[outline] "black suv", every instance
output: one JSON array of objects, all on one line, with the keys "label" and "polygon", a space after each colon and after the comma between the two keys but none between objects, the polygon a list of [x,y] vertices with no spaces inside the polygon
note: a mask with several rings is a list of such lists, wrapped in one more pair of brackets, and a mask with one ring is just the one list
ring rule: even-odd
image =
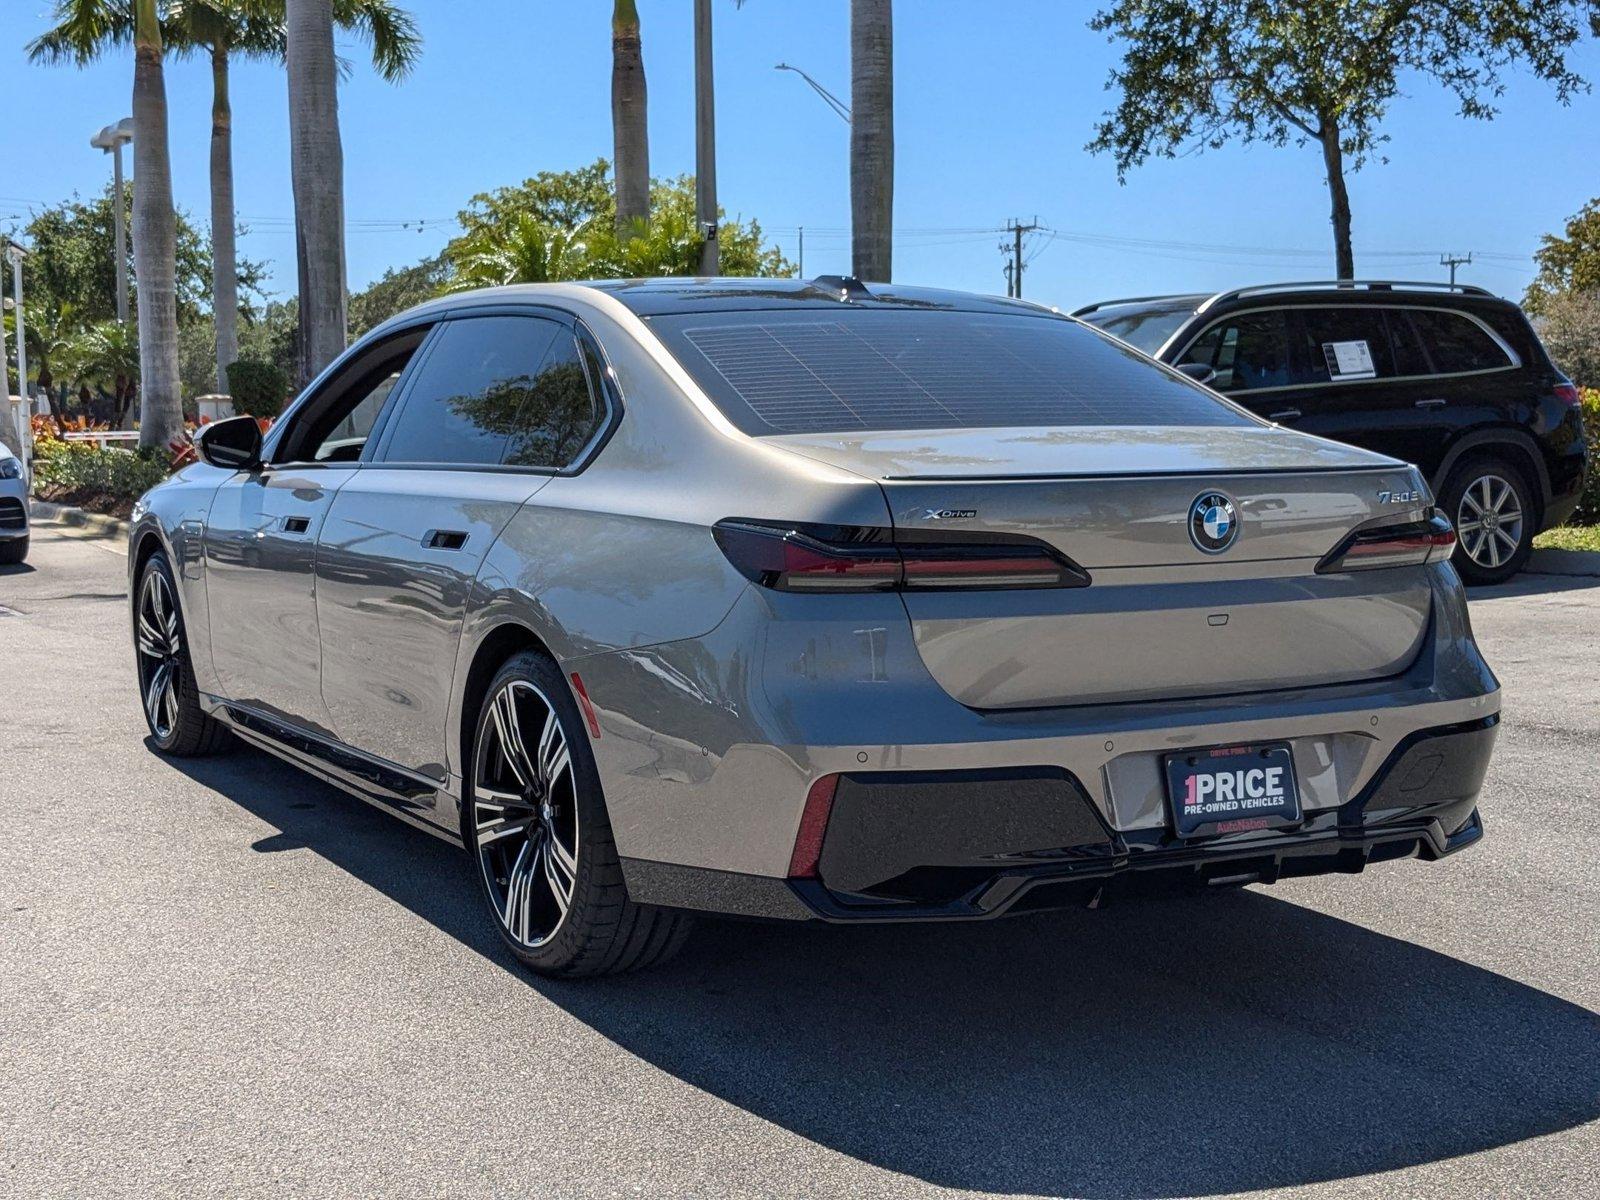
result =
[{"label": "black suv", "polygon": [[1535,533],[1565,521],[1578,502],[1587,459],[1578,391],[1554,366],[1520,308],[1477,287],[1422,283],[1318,282],[1244,288],[1212,295],[1145,297],[1094,304],[1073,314],[1209,385],[1271,421],[1401,458],[1420,467],[1460,536],[1455,565],[1468,583],[1494,583],[1509,578],[1526,563]]}]

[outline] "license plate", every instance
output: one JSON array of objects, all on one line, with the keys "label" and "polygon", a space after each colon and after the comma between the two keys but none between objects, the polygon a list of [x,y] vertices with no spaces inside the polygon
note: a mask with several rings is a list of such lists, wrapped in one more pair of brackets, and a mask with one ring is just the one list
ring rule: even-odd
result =
[{"label": "license plate", "polygon": [[1169,799],[1177,835],[1186,837],[1199,832],[1230,833],[1294,823],[1301,817],[1291,749],[1285,744],[1215,748],[1168,755],[1165,762]]}]

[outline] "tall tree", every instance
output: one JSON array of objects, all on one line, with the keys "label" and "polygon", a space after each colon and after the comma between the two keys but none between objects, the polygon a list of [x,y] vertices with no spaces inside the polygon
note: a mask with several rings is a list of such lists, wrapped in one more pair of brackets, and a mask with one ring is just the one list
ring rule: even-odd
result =
[{"label": "tall tree", "polygon": [[1111,72],[1110,89],[1121,94],[1116,108],[1104,115],[1089,150],[1113,154],[1120,179],[1146,159],[1220,147],[1229,140],[1317,146],[1326,175],[1338,278],[1355,277],[1346,175],[1368,162],[1386,140],[1379,127],[1407,71],[1431,79],[1455,94],[1462,117],[1493,118],[1507,68],[1520,63],[1553,86],[1563,103],[1585,83],[1567,66],[1567,52],[1600,16],[1597,0],[1279,0],[1118,0],[1093,18],[1090,27],[1125,43],[1122,63]]},{"label": "tall tree", "polygon": [[213,83],[210,153],[210,202],[215,338],[216,389],[222,393],[228,390],[226,367],[238,358],[238,327],[239,311],[230,88],[230,67],[234,57],[283,58],[284,40],[281,13],[273,14],[267,6],[242,0],[173,0],[168,10],[168,25],[175,47],[207,54]]},{"label": "tall tree", "polygon": [[624,234],[638,223],[647,223],[649,218],[649,190],[650,184],[646,78],[642,56],[640,23],[635,0],[614,0],[612,22],[612,114],[614,139],[617,229]]},{"label": "tall tree", "polygon": [[138,326],[142,409],[140,435],[141,447],[164,447],[184,433],[181,403],[176,285],[176,214],[173,200],[163,56],[164,50],[156,0],[135,0],[133,109],[135,128],[133,234],[135,270],[139,285]]},{"label": "tall tree", "polygon": [[287,0],[287,59],[292,181],[296,222],[302,384],[314,377],[344,350],[347,337],[346,282],[342,148],[337,107],[338,62],[333,43],[333,0]]},{"label": "tall tree", "polygon": [[852,271],[858,279],[886,282],[891,279],[894,172],[894,141],[892,0],[851,0],[851,52],[852,84],[850,162],[852,226]]}]

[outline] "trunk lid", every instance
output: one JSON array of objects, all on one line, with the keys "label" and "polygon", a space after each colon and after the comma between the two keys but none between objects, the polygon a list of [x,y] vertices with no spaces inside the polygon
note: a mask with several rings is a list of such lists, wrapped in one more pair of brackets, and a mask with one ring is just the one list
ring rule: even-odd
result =
[{"label": "trunk lid", "polygon": [[[1090,573],[1092,585],[1076,589],[904,593],[916,643],[930,672],[958,701],[979,709],[1121,702],[1337,684],[1396,674],[1414,660],[1427,629],[1431,592],[1424,568],[1400,568],[1319,576],[1315,565],[1353,529],[1372,520],[1417,517],[1432,502],[1416,469],[1368,452],[1266,425],[1241,427],[994,429],[773,437],[770,443],[879,480],[897,530],[1026,535],[1048,542]],[[1199,496],[1218,491],[1232,503],[1238,534],[1225,551],[1207,554],[1190,535],[1190,513]]]}]

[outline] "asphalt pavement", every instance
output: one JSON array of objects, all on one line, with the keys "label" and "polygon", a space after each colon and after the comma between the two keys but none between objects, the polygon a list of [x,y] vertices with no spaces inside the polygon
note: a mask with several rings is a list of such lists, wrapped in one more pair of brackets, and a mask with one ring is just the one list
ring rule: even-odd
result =
[{"label": "asphalt pavement", "polygon": [[1504,685],[1505,720],[1483,805],[1486,840],[1455,858],[1208,896],[959,926],[843,930],[705,922],[673,965],[643,975],[559,984],[525,975],[501,949],[460,852],[252,749],[204,761],[170,762],[149,750],[136,698],[121,543],[41,524],[28,565],[0,575],[0,1196],[918,1196],[938,1194],[1141,1197],[1262,1193],[1351,1197],[1600,1196],[1600,579],[1531,575],[1473,598],[1475,627]]}]

